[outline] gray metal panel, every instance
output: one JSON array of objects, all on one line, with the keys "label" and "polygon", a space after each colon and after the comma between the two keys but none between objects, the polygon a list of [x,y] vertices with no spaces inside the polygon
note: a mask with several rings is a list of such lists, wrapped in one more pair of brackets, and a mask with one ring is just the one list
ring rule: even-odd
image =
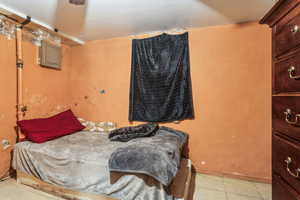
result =
[{"label": "gray metal panel", "polygon": [[40,63],[40,65],[44,67],[48,67],[57,69],[61,69],[61,62],[62,58],[61,47],[49,43],[43,40],[39,51]]}]

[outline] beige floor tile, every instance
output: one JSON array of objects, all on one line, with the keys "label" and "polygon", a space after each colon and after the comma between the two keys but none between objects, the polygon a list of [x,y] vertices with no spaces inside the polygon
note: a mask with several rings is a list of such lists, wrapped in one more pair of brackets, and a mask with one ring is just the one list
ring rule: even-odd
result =
[{"label": "beige floor tile", "polygon": [[20,189],[16,189],[16,187],[7,186],[7,185],[4,186],[0,185],[0,188],[1,200],[21,200],[19,199],[26,200],[50,200],[51,198],[41,195],[24,190]]},{"label": "beige floor tile", "polygon": [[194,200],[227,200],[226,197],[226,195],[224,191],[220,191],[205,189],[203,188],[199,188],[195,191]]},{"label": "beige floor tile", "polygon": [[1,200],[64,200],[62,199],[51,195],[34,189],[27,186],[21,185],[16,183],[16,181],[12,179],[2,182],[0,182],[0,192]]},{"label": "beige floor tile", "polygon": [[[265,184],[226,178],[207,175],[201,174],[196,174],[196,185],[194,197],[194,200],[272,200],[271,195],[271,185]],[[11,179],[0,183],[0,199],[3,200],[64,200],[59,198],[23,185],[17,184],[15,180]]]},{"label": "beige floor tile", "polygon": [[248,181],[239,180],[235,179],[224,178],[225,191],[228,193],[231,193],[240,195],[244,195],[254,197],[261,197],[261,196],[257,190],[257,189],[253,183]]},{"label": "beige floor tile", "polygon": [[203,188],[217,190],[221,191],[225,191],[225,189],[223,181],[223,177],[211,176],[212,175],[197,174],[196,177],[196,188]]},{"label": "beige floor tile", "polygon": [[258,197],[252,197],[240,195],[235,194],[227,193],[227,200],[262,200],[262,198]]},{"label": "beige floor tile", "polygon": [[257,189],[257,190],[263,198],[265,200],[272,200],[272,188],[271,184],[258,183],[254,183],[254,184]]}]

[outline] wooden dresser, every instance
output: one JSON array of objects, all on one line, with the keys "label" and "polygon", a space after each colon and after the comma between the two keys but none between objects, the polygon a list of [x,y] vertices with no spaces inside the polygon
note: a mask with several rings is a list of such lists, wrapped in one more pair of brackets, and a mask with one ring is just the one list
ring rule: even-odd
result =
[{"label": "wooden dresser", "polygon": [[273,188],[273,200],[300,200],[300,0],[279,0],[260,22],[262,24],[268,24],[272,29],[272,57],[273,63],[272,82],[272,88],[273,92],[272,99],[272,169],[273,178],[272,182]]}]

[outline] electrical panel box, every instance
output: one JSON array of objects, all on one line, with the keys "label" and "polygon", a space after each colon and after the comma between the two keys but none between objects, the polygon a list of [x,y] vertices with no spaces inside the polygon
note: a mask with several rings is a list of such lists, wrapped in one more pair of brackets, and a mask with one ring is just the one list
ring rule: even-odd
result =
[{"label": "electrical panel box", "polygon": [[39,49],[39,64],[44,67],[47,67],[57,69],[61,69],[62,51],[61,47],[50,43],[45,41],[42,41],[41,46]]}]

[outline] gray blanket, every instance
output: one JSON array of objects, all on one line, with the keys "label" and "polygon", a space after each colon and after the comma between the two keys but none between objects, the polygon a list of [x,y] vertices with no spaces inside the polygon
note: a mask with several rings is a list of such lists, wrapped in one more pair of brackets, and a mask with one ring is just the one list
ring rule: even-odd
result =
[{"label": "gray blanket", "polygon": [[118,148],[117,150],[112,153],[109,162],[109,170],[117,172],[140,173],[148,175],[154,178],[161,183],[166,186],[168,186],[176,175],[180,164],[181,150],[187,139],[187,134],[170,128],[164,127],[160,127],[157,132],[155,136],[141,139],[135,139],[130,141],[126,146]]},{"label": "gray blanket", "polygon": [[143,142],[146,138],[135,139],[127,143],[109,141],[107,133],[91,132],[79,132],[74,134],[66,136],[47,142],[41,144],[33,143],[28,141],[19,143],[15,145],[13,157],[13,165],[14,169],[19,170],[28,174],[36,177],[48,183],[69,189],[94,194],[105,194],[118,199],[127,200],[173,200],[174,198],[168,195],[165,191],[155,187],[150,187],[141,179],[136,176],[130,175],[123,176],[114,184],[110,184],[110,174],[108,164],[109,159],[112,153],[116,151],[118,148],[125,147],[131,142]]}]

